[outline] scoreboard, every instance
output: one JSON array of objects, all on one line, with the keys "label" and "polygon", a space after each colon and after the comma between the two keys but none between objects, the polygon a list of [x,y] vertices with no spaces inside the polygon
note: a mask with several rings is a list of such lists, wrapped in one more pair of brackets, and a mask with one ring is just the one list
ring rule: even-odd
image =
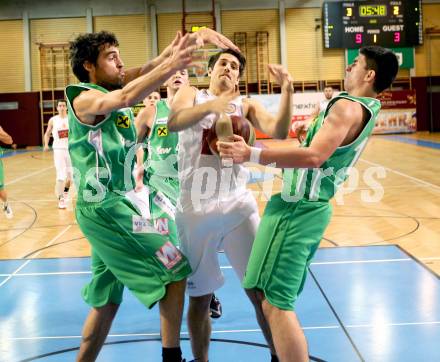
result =
[{"label": "scoreboard", "polygon": [[422,12],[420,0],[391,1],[381,0],[374,0],[370,1],[357,1],[323,2],[323,14],[324,48],[357,48],[367,45],[378,45],[386,47],[410,47],[423,44]]}]

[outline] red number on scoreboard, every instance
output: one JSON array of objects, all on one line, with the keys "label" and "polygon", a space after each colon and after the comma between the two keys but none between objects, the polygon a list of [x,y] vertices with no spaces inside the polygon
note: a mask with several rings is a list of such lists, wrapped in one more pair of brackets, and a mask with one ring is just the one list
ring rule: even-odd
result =
[{"label": "red number on scoreboard", "polygon": [[400,32],[395,32],[394,35],[394,42],[396,43],[400,43],[401,36],[400,38]]},{"label": "red number on scoreboard", "polygon": [[361,33],[357,33],[355,36],[355,42],[358,44],[362,44],[362,35]]}]

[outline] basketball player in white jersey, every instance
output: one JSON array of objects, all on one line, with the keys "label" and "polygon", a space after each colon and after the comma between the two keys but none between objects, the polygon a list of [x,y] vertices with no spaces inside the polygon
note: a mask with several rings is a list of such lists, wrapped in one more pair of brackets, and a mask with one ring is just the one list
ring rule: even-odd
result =
[{"label": "basketball player in white jersey", "polygon": [[63,210],[67,207],[66,202],[72,177],[71,172],[71,163],[68,148],[68,129],[67,106],[65,100],[57,100],[57,108],[58,114],[50,119],[44,137],[44,151],[49,150],[49,143],[50,135],[52,132],[53,142],[52,146],[54,155],[54,162],[56,170],[56,181],[55,192],[58,199],[58,207]]},{"label": "basketball player in white jersey", "polygon": [[[279,65],[270,65],[269,69],[274,80],[281,84],[282,90],[279,113],[273,117],[256,100],[239,97],[236,92],[240,76],[244,70],[245,60],[241,54],[231,50],[225,50],[213,56],[210,60],[210,85],[208,90],[200,90],[187,86],[181,87],[174,98],[168,123],[169,131],[179,131],[179,148],[178,159],[180,190],[179,203],[176,214],[176,219],[182,251],[187,257],[194,272],[188,279],[187,289],[190,299],[188,314],[188,323],[193,354],[195,361],[207,362],[211,327],[209,315],[209,306],[213,292],[223,285],[224,278],[219,265],[217,250],[222,248],[241,282],[245,271],[259,221],[258,207],[254,198],[246,186],[249,174],[243,165],[224,167],[219,157],[211,153],[206,140],[207,133],[216,119],[223,113],[245,117],[258,129],[275,138],[287,138],[292,112],[292,95],[291,78],[287,71]],[[261,301],[256,293],[247,294],[255,307],[260,326],[271,349],[272,360],[277,361],[270,333],[261,308]]]}]

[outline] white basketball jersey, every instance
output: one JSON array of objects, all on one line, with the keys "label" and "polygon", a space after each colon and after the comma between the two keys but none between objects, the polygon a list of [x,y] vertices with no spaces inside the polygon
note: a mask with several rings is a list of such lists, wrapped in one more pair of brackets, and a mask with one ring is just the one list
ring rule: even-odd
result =
[{"label": "white basketball jersey", "polygon": [[68,149],[68,134],[69,130],[68,125],[68,120],[67,116],[63,119],[59,114],[51,118],[53,126],[52,132],[53,140],[53,146],[52,144],[53,149]]},{"label": "white basketball jersey", "polygon": [[[204,204],[231,199],[235,199],[240,194],[247,192],[246,186],[249,176],[249,171],[241,164],[235,164],[231,167],[223,167],[219,156],[211,152],[206,137],[216,118],[216,116],[213,112],[191,127],[179,132],[179,144],[178,161],[180,188],[181,190],[180,201],[181,205],[184,209],[194,207],[194,202],[199,202]],[[227,114],[243,116],[242,99],[240,96],[230,102]],[[196,93],[195,105],[217,98],[207,90],[201,90]]]}]

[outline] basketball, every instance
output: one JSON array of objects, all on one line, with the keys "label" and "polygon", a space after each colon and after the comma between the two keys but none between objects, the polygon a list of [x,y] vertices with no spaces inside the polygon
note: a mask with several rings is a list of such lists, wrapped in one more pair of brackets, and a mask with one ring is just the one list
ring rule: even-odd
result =
[{"label": "basketball", "polygon": [[[243,137],[245,141],[248,145],[253,146],[256,138],[255,131],[251,123],[247,118],[236,115],[231,115],[226,118],[230,120],[232,127],[232,133],[239,136]],[[212,126],[208,133],[207,137],[207,141],[210,149],[213,154],[218,154],[217,143],[218,139],[226,136],[231,135],[230,128],[220,124],[220,117]],[[225,132],[225,128],[229,128],[230,129]]]}]

